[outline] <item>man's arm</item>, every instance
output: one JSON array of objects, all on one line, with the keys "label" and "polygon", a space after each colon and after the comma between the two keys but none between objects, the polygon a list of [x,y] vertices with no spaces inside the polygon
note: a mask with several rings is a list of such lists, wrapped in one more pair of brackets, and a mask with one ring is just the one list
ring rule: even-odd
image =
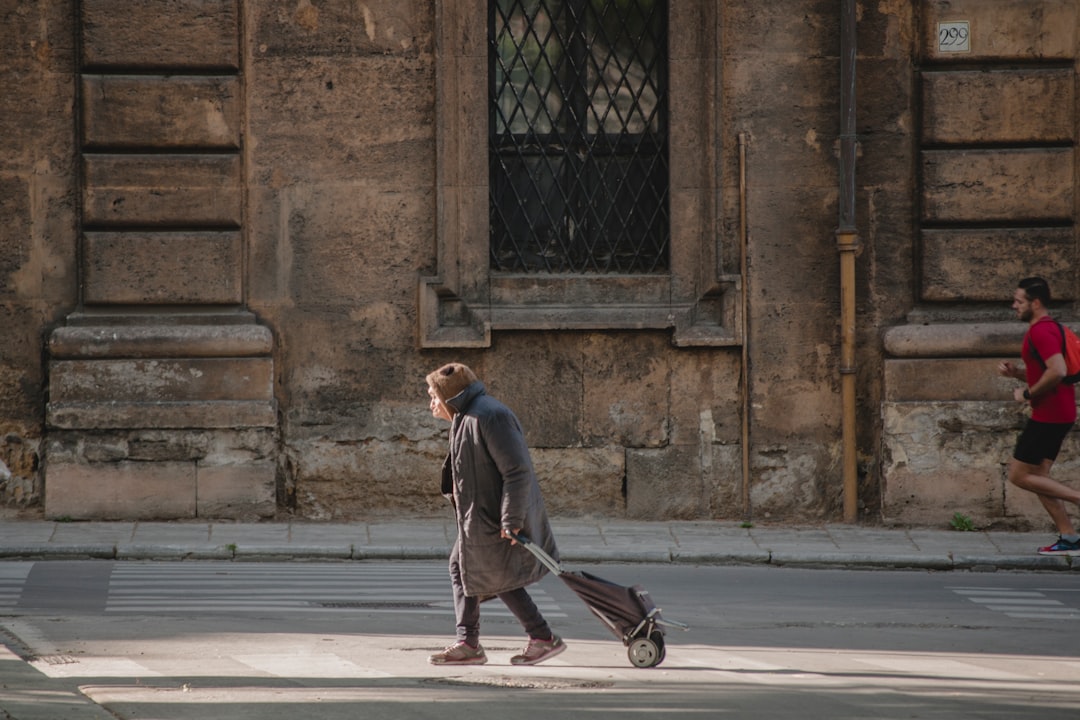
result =
[{"label": "man's arm", "polygon": [[1013,396],[1019,401],[1035,401],[1053,391],[1066,375],[1066,366],[1064,358],[1060,352],[1046,359],[1046,369],[1038,381],[1030,387],[1017,388]]},{"label": "man's arm", "polygon": [[998,368],[998,372],[1001,376],[1018,380],[1023,381],[1026,379],[1026,371],[1023,365],[1016,365],[1008,360],[999,364]]}]

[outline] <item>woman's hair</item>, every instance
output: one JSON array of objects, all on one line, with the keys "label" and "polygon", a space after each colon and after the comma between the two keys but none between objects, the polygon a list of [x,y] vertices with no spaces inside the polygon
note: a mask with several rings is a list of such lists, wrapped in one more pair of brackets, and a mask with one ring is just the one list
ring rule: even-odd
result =
[{"label": "woman's hair", "polygon": [[444,404],[478,379],[475,373],[468,367],[460,363],[449,363],[428,374],[425,380]]}]

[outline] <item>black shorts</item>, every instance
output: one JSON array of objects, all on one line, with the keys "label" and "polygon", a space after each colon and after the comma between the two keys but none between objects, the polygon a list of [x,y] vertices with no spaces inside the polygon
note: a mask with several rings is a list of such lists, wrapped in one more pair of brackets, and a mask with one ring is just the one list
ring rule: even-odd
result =
[{"label": "black shorts", "polygon": [[1074,423],[1045,423],[1029,419],[1017,441],[1013,456],[1018,461],[1037,466],[1042,464],[1044,460],[1055,460],[1063,443],[1065,437],[1072,427]]}]

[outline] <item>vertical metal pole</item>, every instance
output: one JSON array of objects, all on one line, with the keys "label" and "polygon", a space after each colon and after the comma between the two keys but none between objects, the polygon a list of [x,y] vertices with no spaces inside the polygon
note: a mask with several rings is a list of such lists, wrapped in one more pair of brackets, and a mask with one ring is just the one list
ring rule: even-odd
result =
[{"label": "vertical metal pole", "polygon": [[750,521],[752,513],[750,490],[751,475],[750,470],[750,415],[751,409],[749,355],[748,275],[748,241],[746,167],[747,135],[741,132],[738,136],[739,158],[740,238],[741,321],[740,325],[741,345],[741,434],[742,468],[741,499],[744,520]]},{"label": "vertical metal pole", "polygon": [[836,234],[840,258],[841,290],[841,348],[843,476],[843,520],[851,524],[857,520],[858,483],[856,447],[856,365],[855,258],[859,247],[855,224],[856,102],[856,0],[842,0],[840,65],[841,107],[839,187],[839,223]]}]

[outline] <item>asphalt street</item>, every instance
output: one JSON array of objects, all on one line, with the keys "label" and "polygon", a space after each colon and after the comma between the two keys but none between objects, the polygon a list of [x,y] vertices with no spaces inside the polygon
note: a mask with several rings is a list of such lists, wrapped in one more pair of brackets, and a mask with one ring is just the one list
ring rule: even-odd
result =
[{"label": "asphalt street", "polygon": [[[588,698],[596,702],[590,718],[649,712],[659,718],[723,709],[739,717],[804,717],[808,702],[828,718],[1018,718],[1077,717],[1080,701],[1070,688],[1080,666],[1072,647],[1078,609],[1074,558],[1037,556],[1035,548],[1052,540],[1052,534],[848,526],[793,527],[704,522],[635,522],[559,519],[554,522],[564,566],[589,568],[628,583],[642,579],[673,619],[692,624],[687,634],[671,629],[665,664],[646,673],[628,664],[626,651],[552,578],[536,589],[556,621],[563,623],[573,647],[550,663],[523,672],[505,663],[520,645],[512,619],[487,608],[492,662],[476,672],[430,668],[425,656],[447,644],[450,610],[441,575],[455,527],[445,518],[414,518],[350,523],[98,522],[0,521],[0,610],[5,648],[0,657],[0,708],[13,720],[239,718],[353,718],[360,707],[389,719],[444,716],[447,703],[486,702],[476,718],[500,716],[501,703],[565,714]],[[406,571],[411,589],[379,594],[387,581],[367,574]],[[864,702],[864,696],[891,698],[884,706]],[[852,593],[845,577],[865,589]]]},{"label": "asphalt street", "polygon": [[667,617],[688,623],[690,630],[668,629],[666,659],[656,668],[634,668],[624,647],[565,584],[550,576],[533,588],[538,603],[570,647],[561,656],[534,668],[510,667],[508,659],[524,642],[513,620],[497,602],[484,605],[484,640],[491,662],[481,667],[433,667],[425,658],[451,640],[453,618],[442,560],[346,561],[191,561],[42,560],[0,562],[5,588],[0,626],[15,655],[0,656],[0,707],[18,720],[75,718],[165,720],[316,718],[326,720],[365,717],[399,720],[465,713],[478,718],[568,716],[606,719],[646,713],[653,717],[826,718],[1008,718],[1012,720],[1074,718],[1080,708],[1074,628],[1080,620],[1080,596],[1072,572],[807,569],[764,564],[608,563],[582,566],[617,583],[646,585]]}]

